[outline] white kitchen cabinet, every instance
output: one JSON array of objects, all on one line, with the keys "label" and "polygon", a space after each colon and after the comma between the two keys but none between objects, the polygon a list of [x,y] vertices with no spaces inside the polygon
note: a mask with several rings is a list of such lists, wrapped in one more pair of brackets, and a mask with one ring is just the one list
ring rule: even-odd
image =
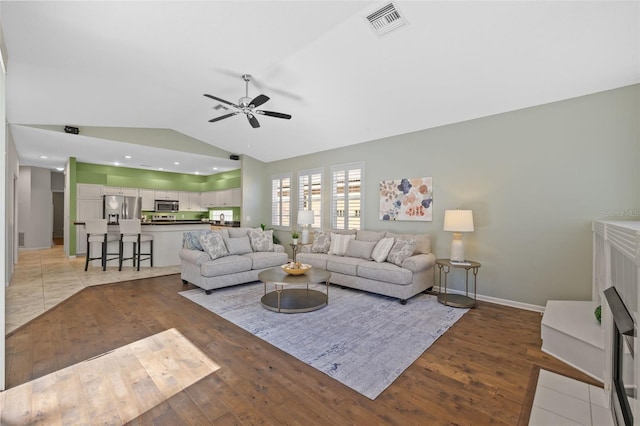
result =
[{"label": "white kitchen cabinet", "polygon": [[140,194],[142,201],[142,211],[155,211],[155,190],[151,189],[140,189]]},{"label": "white kitchen cabinet", "polygon": [[[76,205],[76,222],[83,222],[92,219],[101,219],[103,216],[103,203],[101,198],[78,198]],[[86,253],[86,231],[84,225],[76,225],[76,254],[82,254]]]},{"label": "white kitchen cabinet", "polygon": [[201,193],[201,203],[203,207],[241,207],[241,188],[233,188],[229,189],[216,191],[210,191]]},{"label": "white kitchen cabinet", "polygon": [[139,192],[138,188],[119,187],[105,186],[104,185],[103,190],[104,195],[113,195],[134,196],[138,196]]},{"label": "white kitchen cabinet", "polygon": [[199,192],[180,191],[178,200],[180,205],[180,211],[201,211],[203,210],[201,205],[200,194]]},{"label": "white kitchen cabinet", "polygon": [[215,195],[217,191],[207,191],[201,193],[200,201],[202,206],[206,208],[215,206]]},{"label": "white kitchen cabinet", "polygon": [[79,183],[76,187],[76,198],[87,198],[100,199],[103,194],[103,185],[89,184]]},{"label": "white kitchen cabinet", "polygon": [[168,190],[155,190],[155,199],[160,200],[179,200],[179,193],[178,191]]}]

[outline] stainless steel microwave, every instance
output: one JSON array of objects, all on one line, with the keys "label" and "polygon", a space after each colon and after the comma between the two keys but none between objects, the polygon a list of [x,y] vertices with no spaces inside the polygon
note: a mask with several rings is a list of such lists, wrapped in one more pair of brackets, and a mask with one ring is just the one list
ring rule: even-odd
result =
[{"label": "stainless steel microwave", "polygon": [[158,212],[178,212],[179,210],[179,201],[175,200],[155,200],[155,211]]}]

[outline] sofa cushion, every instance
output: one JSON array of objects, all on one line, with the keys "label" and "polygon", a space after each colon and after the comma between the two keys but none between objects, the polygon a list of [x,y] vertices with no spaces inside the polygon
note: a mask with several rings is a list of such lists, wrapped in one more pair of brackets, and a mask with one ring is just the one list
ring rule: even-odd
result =
[{"label": "sofa cushion", "polygon": [[203,251],[203,248],[198,238],[203,234],[213,232],[210,230],[200,230],[198,231],[189,231],[183,233],[183,242],[182,247],[187,249]]},{"label": "sofa cushion", "polygon": [[367,260],[371,260],[372,252],[377,242],[371,241],[367,241],[349,240],[347,248],[345,252],[345,256],[359,258]]},{"label": "sofa cushion", "polygon": [[351,257],[335,256],[328,256],[326,270],[347,275],[356,276],[357,272],[358,265],[369,261],[363,259]]},{"label": "sofa cushion", "polygon": [[386,237],[378,241],[372,252],[371,256],[373,260],[380,263],[385,261],[395,242],[394,238],[390,237]]},{"label": "sofa cushion", "polygon": [[248,234],[252,250],[255,252],[270,252],[274,251],[273,238],[273,230],[264,231],[260,229],[249,229]]},{"label": "sofa cushion", "polygon": [[409,270],[387,262],[377,263],[379,262],[369,261],[358,265],[357,272],[358,277],[391,283],[401,285],[407,285],[412,283],[413,273]]},{"label": "sofa cushion", "polygon": [[296,259],[296,260],[302,262],[300,263],[308,264],[315,268],[326,270],[327,268],[327,261],[332,256],[324,253],[298,253]]},{"label": "sofa cushion", "polygon": [[212,277],[247,271],[251,270],[252,266],[252,259],[245,256],[231,255],[203,263],[200,268],[202,277]]},{"label": "sofa cushion", "polygon": [[382,231],[380,232],[374,231],[358,230],[356,233],[356,240],[363,241],[371,241],[376,242],[385,237],[386,232]]},{"label": "sofa cushion", "polygon": [[[330,249],[331,239],[330,233],[326,232],[319,231],[314,233],[314,237],[313,242],[311,246],[311,253],[328,253],[329,249]],[[302,249],[306,248],[304,245]]]},{"label": "sofa cushion", "polygon": [[387,261],[397,265],[401,266],[405,259],[409,258],[414,253],[416,244],[415,240],[411,239],[396,239],[392,248],[387,257]]},{"label": "sofa cushion", "polygon": [[198,239],[204,251],[209,255],[212,260],[229,255],[228,251],[223,238],[219,233],[209,232],[200,235]]},{"label": "sofa cushion", "polygon": [[247,253],[251,253],[253,251],[251,247],[250,241],[248,235],[243,236],[245,237],[233,238],[228,238],[224,240],[227,248],[230,254],[235,255],[239,255]]},{"label": "sofa cushion", "polygon": [[228,229],[229,237],[232,238],[237,238],[245,236],[247,236],[250,228],[242,227],[240,227],[236,228],[232,227],[230,228],[226,228]]},{"label": "sofa cushion", "polygon": [[415,250],[413,254],[427,254],[431,253],[431,238],[429,234],[399,234],[387,232],[386,237],[393,237],[397,240],[406,240],[411,239],[415,240],[416,244]]},{"label": "sofa cushion", "polygon": [[258,252],[248,253],[242,256],[252,259],[252,270],[261,269],[274,267],[282,265],[287,263],[288,259],[288,255],[286,253],[270,252]]},{"label": "sofa cushion", "polygon": [[355,239],[355,234],[343,234],[331,233],[331,243],[330,248],[328,253],[333,255],[340,256],[344,256],[345,253],[348,246],[349,241]]}]

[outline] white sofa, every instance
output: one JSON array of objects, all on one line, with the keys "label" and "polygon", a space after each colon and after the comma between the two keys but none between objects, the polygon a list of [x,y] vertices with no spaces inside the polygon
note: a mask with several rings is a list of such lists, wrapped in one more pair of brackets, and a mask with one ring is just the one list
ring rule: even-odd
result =
[{"label": "white sofa", "polygon": [[[251,228],[226,228],[222,230],[185,232],[183,238],[183,246],[180,251],[179,256],[181,260],[181,278],[184,284],[191,283],[205,290],[206,294],[210,294],[214,289],[256,281],[261,271],[287,263],[288,257],[282,245],[272,243],[272,231],[263,231]],[[207,247],[203,247],[202,239],[205,234],[217,234],[223,237],[216,240],[225,242],[219,248],[221,252],[214,249],[207,252]],[[267,247],[266,241],[271,242]]]},{"label": "white sofa", "polygon": [[[433,287],[435,274],[435,256],[431,251],[431,240],[429,234],[398,234],[381,231],[358,230],[358,231],[315,232],[313,244],[301,247],[296,259],[301,262],[331,272],[331,283],[397,298],[404,304],[413,296]],[[378,250],[383,243],[388,244],[393,238],[393,249],[399,245],[405,244],[405,255],[389,257],[383,257],[385,250]],[[408,241],[415,241],[415,247],[412,253],[406,253],[410,248]],[[333,246],[338,246],[336,239],[342,240],[342,249]],[[349,239],[345,246],[344,239]],[[327,246],[327,239],[331,240]]]}]

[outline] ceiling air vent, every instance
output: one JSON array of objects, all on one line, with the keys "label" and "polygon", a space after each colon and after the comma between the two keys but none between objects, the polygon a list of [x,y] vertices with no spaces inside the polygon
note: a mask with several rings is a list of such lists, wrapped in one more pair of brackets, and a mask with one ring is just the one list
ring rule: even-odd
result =
[{"label": "ceiling air vent", "polygon": [[375,32],[379,35],[383,35],[407,23],[407,22],[400,14],[398,10],[393,3],[390,3],[373,13],[367,16],[367,18]]}]

